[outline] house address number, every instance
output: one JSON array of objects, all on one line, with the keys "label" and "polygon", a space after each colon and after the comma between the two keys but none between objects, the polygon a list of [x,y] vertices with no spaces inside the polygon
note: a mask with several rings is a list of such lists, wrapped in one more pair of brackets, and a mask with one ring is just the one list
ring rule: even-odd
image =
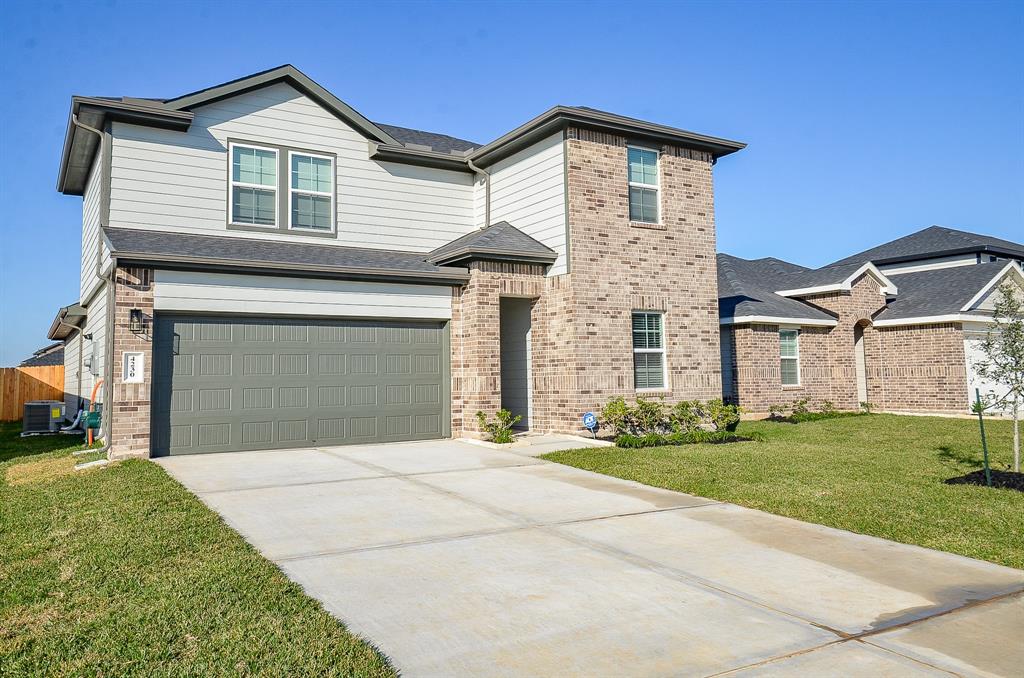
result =
[{"label": "house address number", "polygon": [[125,383],[140,383],[144,382],[145,374],[145,356],[143,352],[123,352],[123,377],[122,381]]}]

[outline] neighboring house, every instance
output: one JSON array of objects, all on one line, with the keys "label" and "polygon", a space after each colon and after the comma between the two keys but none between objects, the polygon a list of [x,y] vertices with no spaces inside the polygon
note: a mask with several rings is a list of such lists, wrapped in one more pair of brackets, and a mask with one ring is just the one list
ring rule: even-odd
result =
[{"label": "neighboring house", "polygon": [[578,431],[580,415],[617,395],[658,394],[670,400],[718,397],[722,391],[719,358],[712,167],[719,158],[743,148],[743,144],[585,108],[557,106],[486,145],[370,121],[289,65],[168,100],[74,96],[57,186],[62,193],[83,196],[81,289],[77,303],[59,312],[51,337],[66,339],[70,398],[87,399],[97,378],[106,378],[103,398],[113,457],[390,441],[479,434],[475,413],[509,407],[534,430]]},{"label": "neighboring house", "polygon": [[773,258],[746,260],[719,253],[718,274],[724,397],[755,413],[765,413],[773,405],[789,405],[806,397],[814,407],[828,401],[839,409],[856,409],[862,401],[887,411],[947,413],[967,412],[976,387],[985,393],[999,388],[980,379],[973,370],[980,344],[991,324],[992,295],[1004,280],[1024,285],[1024,245],[1000,239],[934,226],[817,269],[810,269]]},{"label": "neighboring house", "polygon": [[64,346],[63,342],[57,342],[37,350],[28,358],[19,364],[18,367],[36,367],[64,365]]}]

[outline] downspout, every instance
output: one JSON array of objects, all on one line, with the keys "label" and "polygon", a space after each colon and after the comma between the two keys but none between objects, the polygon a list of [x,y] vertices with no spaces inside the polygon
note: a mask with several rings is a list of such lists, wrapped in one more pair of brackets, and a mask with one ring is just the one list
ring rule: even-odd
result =
[{"label": "downspout", "polygon": [[[96,278],[103,278],[102,271],[102,228],[104,224],[101,223],[97,234],[95,274]],[[80,122],[77,117],[77,114],[72,114],[72,121],[74,125],[97,135],[99,142],[99,147],[101,156],[99,161],[104,162],[102,157],[104,136],[103,132],[95,128]]]},{"label": "downspout", "polygon": [[490,173],[474,164],[472,160],[467,158],[468,167],[475,172],[484,176],[485,184],[485,222],[483,228],[485,228],[491,224],[491,177]]},{"label": "downspout", "polygon": [[[104,279],[107,284],[107,312],[105,338],[105,349],[103,395],[103,411],[101,415],[101,436],[104,442],[102,447],[94,451],[98,453],[109,453],[111,445],[111,426],[113,390],[113,358],[114,310],[116,271],[116,257],[111,257],[111,266],[109,275],[103,277],[101,269],[102,264],[99,250],[96,261],[96,276]],[[76,126],[97,135],[102,153],[102,148],[104,136],[100,130],[80,122],[76,114],[72,114],[72,123]]]}]

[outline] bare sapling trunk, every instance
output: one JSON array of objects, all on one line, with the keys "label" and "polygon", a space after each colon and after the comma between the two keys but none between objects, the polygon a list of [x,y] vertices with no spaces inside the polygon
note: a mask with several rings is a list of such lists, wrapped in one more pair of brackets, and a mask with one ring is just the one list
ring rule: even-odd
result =
[{"label": "bare sapling trunk", "polygon": [[1019,397],[1015,396],[1013,402],[1013,445],[1014,471],[1020,473],[1020,442],[1019,419]]}]

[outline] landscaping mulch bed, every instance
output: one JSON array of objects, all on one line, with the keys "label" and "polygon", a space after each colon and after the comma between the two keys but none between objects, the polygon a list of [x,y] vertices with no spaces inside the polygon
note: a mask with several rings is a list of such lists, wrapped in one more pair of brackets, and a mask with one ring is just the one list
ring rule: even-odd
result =
[{"label": "landscaping mulch bed", "polygon": [[[1008,471],[990,470],[992,485],[993,488],[1009,489],[1024,492],[1024,473]],[[978,470],[962,476],[947,479],[944,483],[953,485],[964,484],[987,486],[984,470]]]}]

